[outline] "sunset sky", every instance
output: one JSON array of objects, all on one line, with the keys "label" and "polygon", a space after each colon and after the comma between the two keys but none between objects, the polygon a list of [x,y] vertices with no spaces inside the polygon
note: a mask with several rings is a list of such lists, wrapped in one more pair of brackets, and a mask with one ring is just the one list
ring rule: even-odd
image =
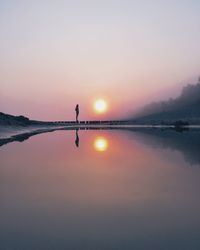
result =
[{"label": "sunset sky", "polygon": [[[0,111],[16,115],[24,115],[33,119],[48,120],[70,120],[75,118],[74,112],[75,104],[80,103],[80,119],[104,119],[124,117],[131,111],[153,100],[159,100],[166,97],[177,95],[183,85],[199,76],[200,72],[200,0],[194,0],[131,0],[23,0],[0,0]],[[108,106],[107,112],[103,114],[93,112],[93,103],[97,98],[106,99]]]}]

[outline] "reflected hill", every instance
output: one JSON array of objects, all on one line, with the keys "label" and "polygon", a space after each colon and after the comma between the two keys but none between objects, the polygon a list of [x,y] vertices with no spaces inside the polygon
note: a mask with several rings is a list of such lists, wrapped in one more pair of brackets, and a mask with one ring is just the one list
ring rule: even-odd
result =
[{"label": "reflected hill", "polygon": [[0,140],[0,147],[6,144],[13,142],[22,142],[29,139],[31,137],[35,135],[36,135],[49,132],[53,131],[55,130],[47,130],[49,131],[33,132],[29,132],[17,135],[15,135],[9,138],[1,139]]},{"label": "reflected hill", "polygon": [[176,150],[182,153],[186,161],[192,165],[200,165],[200,129],[194,129],[179,131],[172,129],[166,128],[168,129],[136,129],[138,130],[132,129],[128,129],[129,132],[137,132],[140,136],[140,138],[144,143],[149,145],[153,147],[174,150]]}]

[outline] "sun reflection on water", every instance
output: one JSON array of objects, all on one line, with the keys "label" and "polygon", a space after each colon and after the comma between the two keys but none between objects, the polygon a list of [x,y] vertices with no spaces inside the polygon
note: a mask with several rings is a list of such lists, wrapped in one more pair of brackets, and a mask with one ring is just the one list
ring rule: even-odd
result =
[{"label": "sun reflection on water", "polygon": [[97,137],[94,142],[94,147],[96,151],[103,152],[107,150],[108,148],[108,140],[106,138],[102,137]]}]

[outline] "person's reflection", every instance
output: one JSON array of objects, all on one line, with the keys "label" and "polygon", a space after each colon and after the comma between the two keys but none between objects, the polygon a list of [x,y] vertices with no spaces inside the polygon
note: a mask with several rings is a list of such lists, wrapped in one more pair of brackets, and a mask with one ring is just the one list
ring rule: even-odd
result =
[{"label": "person's reflection", "polygon": [[80,129],[76,129],[76,136],[75,143],[76,147],[79,147],[79,139],[78,130]]}]

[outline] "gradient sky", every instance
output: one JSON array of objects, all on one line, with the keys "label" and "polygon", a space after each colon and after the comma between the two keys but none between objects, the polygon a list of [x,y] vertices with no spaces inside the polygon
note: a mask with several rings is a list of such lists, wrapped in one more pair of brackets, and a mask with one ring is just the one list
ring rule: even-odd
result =
[{"label": "gradient sky", "polygon": [[[0,111],[12,114],[22,114],[34,119],[49,120],[57,120],[74,119],[74,107],[76,103],[80,103],[81,113],[81,119],[95,119],[118,118],[154,99],[158,100],[164,97],[178,94],[183,84],[200,74],[200,0],[150,0],[119,0],[45,0],[0,0]],[[92,110],[92,101],[98,97],[105,97],[109,103],[109,110],[107,114],[100,117],[94,114]]]}]

